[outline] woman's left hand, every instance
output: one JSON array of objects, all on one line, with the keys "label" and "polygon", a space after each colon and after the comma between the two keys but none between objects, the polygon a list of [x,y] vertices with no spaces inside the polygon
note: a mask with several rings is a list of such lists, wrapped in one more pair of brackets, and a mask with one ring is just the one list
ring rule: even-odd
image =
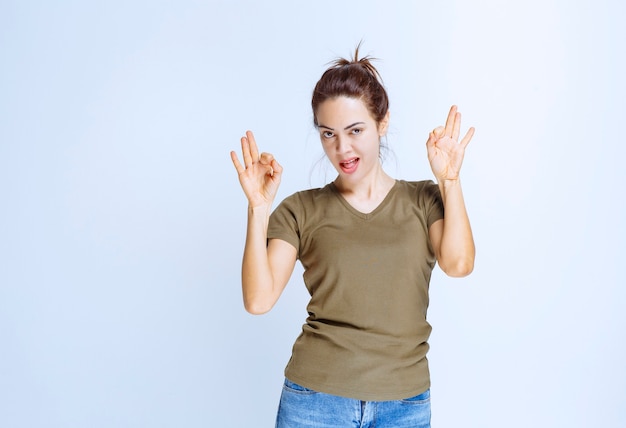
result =
[{"label": "woman's left hand", "polygon": [[466,146],[468,145],[474,133],[474,128],[470,127],[462,140],[458,143],[461,123],[461,115],[457,110],[457,106],[452,106],[448,115],[446,122],[445,127],[437,127],[430,133],[426,145],[431,168],[435,176],[440,183],[446,180],[458,180],[461,166],[463,161]]}]

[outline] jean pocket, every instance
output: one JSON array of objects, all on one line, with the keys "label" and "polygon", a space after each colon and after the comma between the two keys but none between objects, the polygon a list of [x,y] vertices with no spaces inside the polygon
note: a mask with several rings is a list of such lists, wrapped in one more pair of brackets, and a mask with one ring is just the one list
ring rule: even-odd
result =
[{"label": "jean pocket", "polygon": [[429,389],[424,392],[420,394],[413,397],[407,398],[400,400],[402,403],[411,404],[419,404],[428,403],[430,400],[430,391]]},{"label": "jean pocket", "polygon": [[317,392],[311,389],[309,389],[291,381],[285,378],[284,386],[283,388],[288,391],[290,392],[294,392],[300,394],[316,394]]}]

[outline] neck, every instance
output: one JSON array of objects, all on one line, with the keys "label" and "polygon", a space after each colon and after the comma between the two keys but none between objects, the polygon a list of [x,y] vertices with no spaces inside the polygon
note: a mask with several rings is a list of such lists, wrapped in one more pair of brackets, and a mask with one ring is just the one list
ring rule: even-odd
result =
[{"label": "neck", "polygon": [[335,179],[334,184],[342,195],[354,197],[363,200],[375,200],[379,199],[381,195],[386,195],[396,181],[390,176],[380,167],[367,177],[356,181],[345,180],[340,176]]}]

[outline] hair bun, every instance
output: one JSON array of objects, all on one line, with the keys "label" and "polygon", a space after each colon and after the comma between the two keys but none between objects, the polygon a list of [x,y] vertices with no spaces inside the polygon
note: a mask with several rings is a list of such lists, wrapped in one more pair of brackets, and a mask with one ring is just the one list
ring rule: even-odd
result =
[{"label": "hair bun", "polygon": [[367,55],[359,59],[359,51],[361,47],[362,42],[359,42],[351,59],[342,58],[338,58],[331,63],[331,68],[338,68],[348,66],[357,66],[361,67],[366,71],[373,77],[382,84],[382,77],[378,71],[371,62],[378,59]]},{"label": "hair bun", "polygon": [[374,58],[367,56],[359,58],[359,51],[361,43],[355,49],[352,59],[339,58],[333,61],[317,83],[313,91],[312,104],[315,125],[318,126],[316,113],[320,104],[326,100],[342,96],[359,99],[363,101],[378,124],[386,115],[389,107],[389,100],[380,75],[378,71],[371,62]]}]

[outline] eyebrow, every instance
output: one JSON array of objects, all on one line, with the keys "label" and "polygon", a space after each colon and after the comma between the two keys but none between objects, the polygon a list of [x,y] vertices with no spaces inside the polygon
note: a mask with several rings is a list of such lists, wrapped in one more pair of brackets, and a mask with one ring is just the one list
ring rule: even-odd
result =
[{"label": "eyebrow", "polygon": [[[358,125],[362,125],[365,123],[363,122],[356,122],[344,128],[344,130],[347,130]],[[317,126],[319,127],[317,128],[323,128],[327,129],[331,131],[335,131],[336,130],[332,128],[321,124]]]}]

